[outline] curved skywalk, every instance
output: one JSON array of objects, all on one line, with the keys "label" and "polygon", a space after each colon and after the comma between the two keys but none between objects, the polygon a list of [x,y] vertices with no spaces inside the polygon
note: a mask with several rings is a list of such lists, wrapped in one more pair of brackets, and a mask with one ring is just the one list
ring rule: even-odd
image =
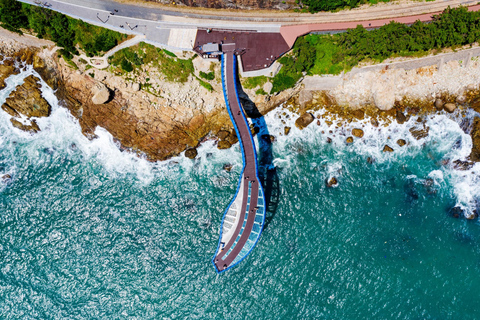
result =
[{"label": "curved skywalk", "polygon": [[236,195],[225,212],[222,222],[219,245],[212,261],[218,274],[232,267],[244,259],[251,251],[258,240],[262,231],[265,217],[264,193],[260,182],[258,178],[256,153],[252,135],[246,118],[239,102],[236,86],[236,67],[235,44],[225,44],[222,49],[222,82],[227,109],[235,128],[241,146],[244,165],[240,177]]}]

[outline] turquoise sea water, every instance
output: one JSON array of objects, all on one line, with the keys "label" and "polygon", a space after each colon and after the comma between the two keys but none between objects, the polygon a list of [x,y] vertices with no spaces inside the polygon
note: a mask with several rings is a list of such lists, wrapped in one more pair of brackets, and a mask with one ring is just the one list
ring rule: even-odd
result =
[{"label": "turquoise sea water", "polygon": [[[232,150],[217,150],[212,141],[203,144],[195,161],[181,157],[153,164],[119,149],[105,130],[97,129],[98,139],[90,141],[81,135],[79,124],[61,107],[50,89],[44,88],[44,94],[53,107],[52,117],[37,120],[42,131],[34,136],[13,128],[6,113],[0,111],[0,175],[9,174],[11,179],[0,181],[0,319],[476,319],[480,313],[478,300],[480,287],[480,226],[477,221],[453,218],[446,212],[453,206],[460,205],[467,214],[476,208],[480,194],[478,165],[467,171],[454,170],[445,160],[465,159],[471,147],[471,138],[463,132],[454,116],[440,115],[428,117],[429,137],[416,141],[407,129],[419,125],[414,117],[404,125],[376,128],[361,122],[339,129],[313,123],[301,132],[293,126],[294,116],[280,109],[265,116],[269,132],[277,137],[271,148],[278,181],[274,183],[272,205],[276,210],[268,214],[267,225],[257,246],[240,265],[218,276],[210,261],[216,248],[222,214],[235,192],[242,158],[237,144]],[[32,70],[7,79],[8,87],[0,92],[0,105],[17,84]],[[344,142],[352,127],[363,127],[366,136],[347,146]],[[338,188],[327,188],[325,181],[333,175],[339,180]],[[459,115],[455,117],[466,127],[473,114]],[[282,136],[283,122],[293,127],[288,137]],[[401,149],[395,142],[400,137],[410,143]],[[386,143],[396,150],[392,153],[380,152]],[[234,164],[231,173],[222,169],[225,163]]]}]

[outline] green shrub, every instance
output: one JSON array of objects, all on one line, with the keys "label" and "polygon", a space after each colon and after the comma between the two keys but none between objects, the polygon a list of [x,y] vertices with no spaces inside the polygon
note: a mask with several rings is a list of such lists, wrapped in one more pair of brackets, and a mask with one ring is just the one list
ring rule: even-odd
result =
[{"label": "green shrub", "polygon": [[29,24],[28,19],[23,10],[23,6],[20,2],[13,0],[0,0],[0,18],[1,26],[6,29],[17,33],[22,34],[20,28],[28,28]]},{"label": "green shrub", "polygon": [[133,67],[132,63],[124,58],[121,62],[121,67],[125,72],[129,72],[133,71]]},{"label": "green shrub", "polygon": [[126,65],[128,61],[133,69],[144,64],[153,64],[163,74],[164,74],[167,81],[178,82],[183,83],[187,81],[189,76],[194,73],[194,67],[191,59],[186,59],[174,58],[166,54],[163,49],[157,48],[152,45],[142,42],[137,45],[120,50],[110,57],[109,56],[109,61],[112,65],[119,66],[126,71],[125,66],[129,71],[130,67]]},{"label": "green shrub", "polygon": [[199,74],[201,77],[207,80],[210,80],[208,81],[214,80],[215,76],[214,72],[210,72],[206,73],[202,71],[200,71]]}]

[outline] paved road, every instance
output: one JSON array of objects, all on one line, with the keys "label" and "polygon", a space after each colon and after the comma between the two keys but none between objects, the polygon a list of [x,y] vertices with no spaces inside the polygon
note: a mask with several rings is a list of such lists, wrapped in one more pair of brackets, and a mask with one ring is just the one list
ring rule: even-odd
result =
[{"label": "paved road", "polygon": [[[418,19],[411,14],[430,12],[439,12],[448,6],[469,5],[473,4],[477,0],[452,0],[418,3],[383,5],[377,7],[341,11],[336,13],[326,12],[314,14],[270,13],[265,17],[235,12],[215,11],[216,15],[185,12],[166,10],[160,8],[118,3],[111,0],[49,0],[49,8],[88,22],[126,33],[135,34],[144,34],[148,42],[175,50],[189,50],[193,48],[197,28],[233,29],[242,30],[254,30],[258,32],[280,32],[290,46],[294,43],[297,36],[316,30],[337,30],[353,27],[360,23],[366,26],[379,26],[389,22],[393,16],[398,20]],[[421,16],[421,20],[429,19],[429,13]],[[35,4],[34,0],[20,0],[27,3]],[[299,23],[308,25],[298,26]],[[410,18],[397,18],[406,16]]]},{"label": "paved road", "polygon": [[470,5],[477,4],[478,0],[450,0],[422,2],[412,2],[380,4],[376,6],[365,6],[350,10],[344,10],[337,12],[320,12],[315,14],[286,12],[282,11],[258,11],[254,10],[250,11],[226,10],[199,10],[194,8],[182,7],[172,7],[170,8],[150,3],[146,1],[129,3],[128,0],[121,3],[110,0],[61,0],[61,1],[93,8],[111,10],[112,6],[117,8],[128,10],[129,14],[132,18],[158,20],[159,16],[163,21],[195,23],[196,25],[201,20],[213,20],[209,22],[228,21],[230,23],[236,21],[258,23],[278,23],[282,24],[297,23],[313,23],[353,21],[379,19],[384,18],[405,16],[440,11],[449,6],[454,7],[461,5]]}]

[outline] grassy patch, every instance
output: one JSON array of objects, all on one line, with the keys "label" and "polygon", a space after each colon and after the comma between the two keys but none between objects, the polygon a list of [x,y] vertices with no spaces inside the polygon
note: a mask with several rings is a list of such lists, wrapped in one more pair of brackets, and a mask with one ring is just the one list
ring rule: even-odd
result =
[{"label": "grassy patch", "polygon": [[265,92],[266,91],[262,88],[259,89],[255,91],[257,92],[254,92],[258,95],[266,95],[269,93]]},{"label": "grassy patch", "polygon": [[209,92],[213,92],[214,90],[212,85],[206,82],[195,76],[195,77],[199,82],[202,87],[206,88]]},{"label": "grassy patch", "polygon": [[69,66],[75,70],[76,70],[80,69],[78,67],[71,59],[67,54],[62,54],[62,56],[65,61]]},{"label": "grassy patch", "polygon": [[242,86],[246,89],[253,89],[259,86],[263,86],[268,80],[269,79],[265,76],[258,76],[256,77],[252,77],[244,78],[244,80],[242,82]]},{"label": "grassy patch", "polygon": [[153,64],[165,77],[167,81],[178,82],[184,83],[192,73],[193,75],[194,67],[191,59],[182,59],[175,57],[175,58],[165,53],[165,50],[153,46],[142,42],[142,43],[132,47],[122,49],[109,58],[109,62],[113,65],[118,67],[125,72],[129,72],[134,70],[145,64]]}]

